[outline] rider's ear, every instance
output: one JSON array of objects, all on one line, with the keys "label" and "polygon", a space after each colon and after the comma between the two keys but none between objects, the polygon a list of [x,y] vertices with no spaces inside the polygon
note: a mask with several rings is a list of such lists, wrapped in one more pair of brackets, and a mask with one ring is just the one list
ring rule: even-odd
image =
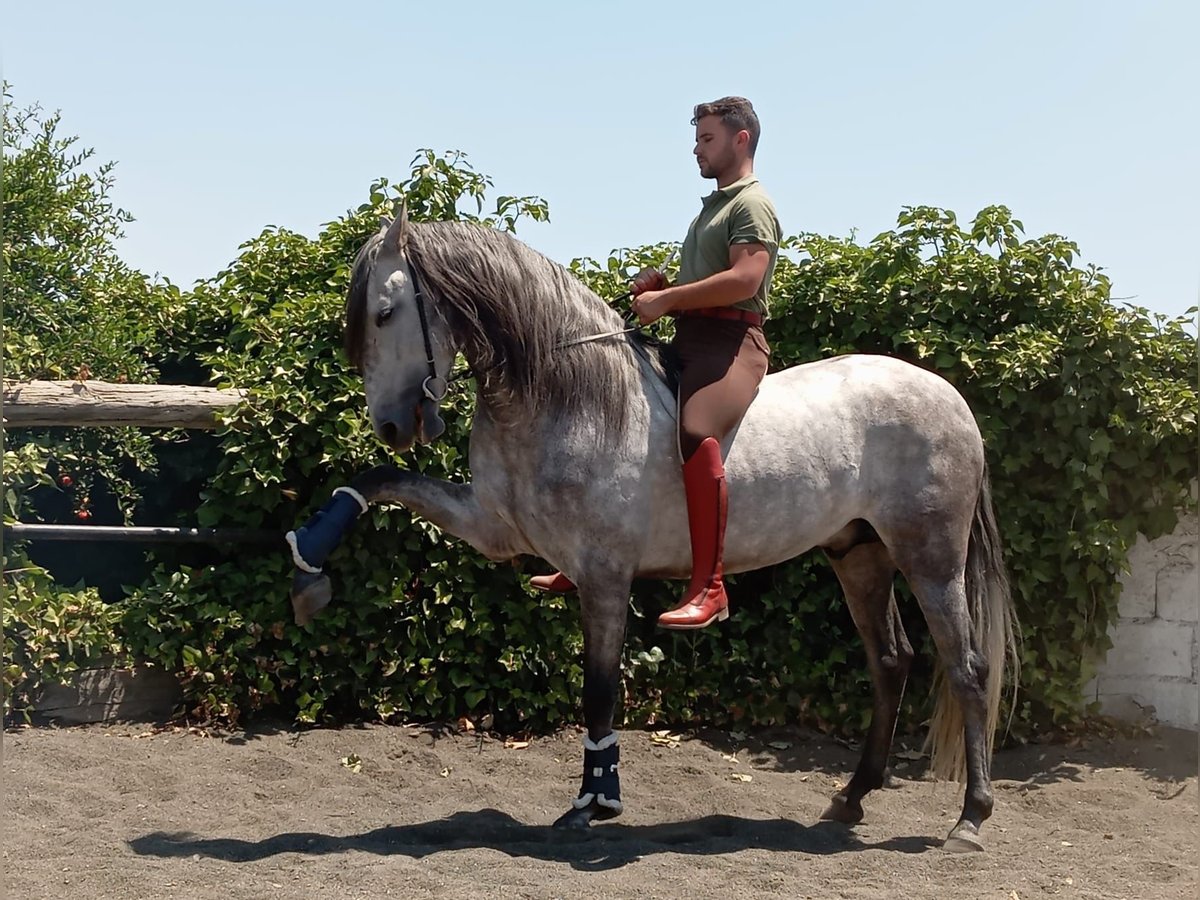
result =
[{"label": "rider's ear", "polygon": [[384,240],[384,245],[398,251],[403,251],[408,241],[409,231],[406,200],[402,198],[396,216],[388,227]]}]

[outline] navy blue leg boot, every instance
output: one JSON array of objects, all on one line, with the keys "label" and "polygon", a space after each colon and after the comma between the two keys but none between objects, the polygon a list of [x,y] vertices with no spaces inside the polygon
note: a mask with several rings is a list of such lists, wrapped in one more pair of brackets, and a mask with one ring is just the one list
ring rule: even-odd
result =
[{"label": "navy blue leg boot", "polygon": [[367,511],[367,501],[354,488],[338,487],[333,493],[329,500],[300,528],[287,534],[286,539],[292,550],[293,560],[298,569],[311,573],[320,573],[324,563],[360,514]]},{"label": "navy blue leg boot", "polygon": [[584,809],[593,803],[602,808],[597,818],[610,818],[622,812],[618,766],[619,756],[618,735],[613,732],[598,742],[592,742],[585,734],[584,739],[584,769],[581,789],[578,798],[573,801],[575,809]]},{"label": "navy blue leg boot", "polygon": [[295,566],[291,595],[296,623],[302,625],[306,624],[330,602],[332,592],[328,577],[322,573],[322,566],[358,517],[368,509],[367,501],[358,491],[348,487],[338,487],[323,507],[300,528],[286,535]]}]

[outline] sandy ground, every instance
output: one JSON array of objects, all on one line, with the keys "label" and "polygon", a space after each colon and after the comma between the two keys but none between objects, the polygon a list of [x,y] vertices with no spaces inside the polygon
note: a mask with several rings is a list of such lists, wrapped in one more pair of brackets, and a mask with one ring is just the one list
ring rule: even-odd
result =
[{"label": "sandy ground", "polygon": [[887,788],[867,798],[867,821],[852,829],[817,820],[829,797],[848,776],[858,757],[852,748],[806,731],[707,733],[675,740],[637,730],[622,733],[623,816],[575,837],[548,828],[577,792],[581,736],[572,730],[513,747],[490,737],[398,725],[303,731],[267,728],[231,734],[112,725],[9,730],[3,746],[3,859],[9,898],[397,898],[766,897],[811,898],[1091,898],[1141,900],[1197,897],[1198,860],[1197,735],[1163,728],[1142,737],[1023,747],[999,752],[995,761],[996,812],[983,829],[987,852],[959,856],[939,849],[961,806],[960,787],[921,780],[922,762],[902,750]]}]

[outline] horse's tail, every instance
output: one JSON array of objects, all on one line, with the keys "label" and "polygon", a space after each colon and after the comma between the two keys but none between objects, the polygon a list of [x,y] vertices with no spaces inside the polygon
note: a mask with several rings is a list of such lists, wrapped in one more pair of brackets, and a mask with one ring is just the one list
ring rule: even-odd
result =
[{"label": "horse's tail", "polygon": [[[987,671],[985,690],[987,755],[992,756],[1005,682],[1009,680],[1012,699],[1010,711],[1014,710],[1019,676],[1018,625],[1003,557],[1003,548],[992,505],[989,476],[985,465],[970,534],[965,571],[965,587],[970,620],[971,646],[984,655]],[[963,713],[940,662],[934,680],[936,697],[927,744],[930,750],[932,775],[937,778],[964,781],[966,770]]]}]

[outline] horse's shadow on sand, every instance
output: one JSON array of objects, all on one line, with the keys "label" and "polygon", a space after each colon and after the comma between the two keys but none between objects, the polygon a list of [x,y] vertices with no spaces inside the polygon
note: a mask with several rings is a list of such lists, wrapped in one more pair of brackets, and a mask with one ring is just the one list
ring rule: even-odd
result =
[{"label": "horse's shadow on sand", "polygon": [[199,856],[234,862],[250,862],[288,853],[316,856],[354,851],[419,858],[442,852],[484,848],[501,851],[511,856],[566,863],[576,870],[599,871],[619,868],[655,853],[714,855],[753,849],[823,855],[872,849],[908,853],[922,853],[942,843],[929,837],[899,837],[876,843],[865,842],[848,827],[827,821],[808,826],[783,819],[757,820],[719,814],[682,822],[647,825],[601,824],[583,832],[560,831],[544,826],[526,825],[495,809],[482,809],[420,824],[382,827],[359,834],[336,836],[312,832],[286,832],[257,841],[228,838],[203,838],[187,833],[153,833],[131,840],[128,845],[139,855],[169,858]]}]

